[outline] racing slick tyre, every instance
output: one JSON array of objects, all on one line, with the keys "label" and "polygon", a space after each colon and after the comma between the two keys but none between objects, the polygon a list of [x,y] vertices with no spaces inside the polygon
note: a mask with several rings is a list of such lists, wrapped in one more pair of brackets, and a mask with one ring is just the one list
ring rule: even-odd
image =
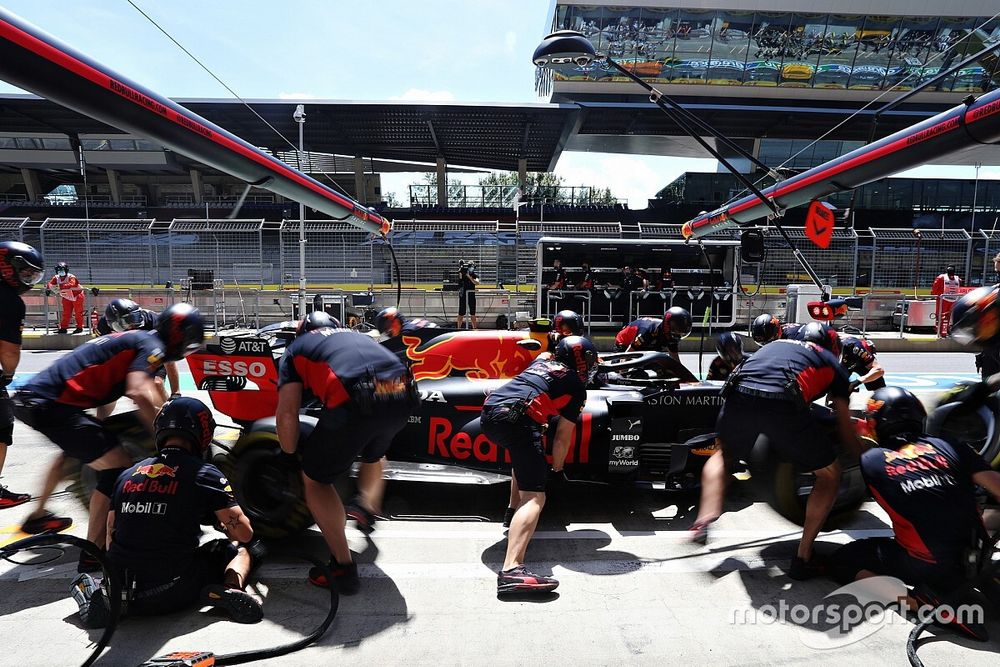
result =
[{"label": "racing slick tyre", "polygon": [[[114,414],[106,418],[103,423],[105,427],[116,435],[132,461],[137,462],[155,453],[155,445],[149,432],[140,420],[138,410]],[[78,459],[65,458],[63,470],[64,477],[70,481],[67,491],[79,500],[83,506],[89,509],[89,501],[97,483],[96,472],[88,466],[82,465]]]},{"label": "racing slick tyre", "polygon": [[997,419],[990,405],[969,406],[958,402],[942,404],[928,415],[926,429],[929,434],[938,437],[955,445],[963,443],[972,448],[994,469],[1000,468],[1000,439],[997,432]]},{"label": "racing slick tyre", "polygon": [[[760,441],[754,449],[750,463],[751,481],[757,498],[762,499],[784,518],[800,526],[804,524],[806,503],[815,479],[812,473],[800,470],[793,464],[779,460],[766,441]],[[827,521],[827,526],[858,510],[867,497],[867,491],[858,462],[842,454],[840,458],[842,476],[836,500]]]},{"label": "racing slick tyre", "polygon": [[257,536],[266,539],[281,539],[297,534],[315,523],[304,501],[304,493],[300,471],[282,459],[276,433],[258,430],[247,434],[238,441],[230,454],[232,465],[232,484],[238,503],[249,518]]}]

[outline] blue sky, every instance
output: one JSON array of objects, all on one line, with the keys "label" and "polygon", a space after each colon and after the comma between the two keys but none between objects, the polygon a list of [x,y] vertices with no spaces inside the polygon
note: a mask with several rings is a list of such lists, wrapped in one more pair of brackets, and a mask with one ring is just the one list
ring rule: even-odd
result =
[{"label": "blue sky", "polygon": [[[467,102],[540,102],[533,90],[534,70],[530,57],[550,21],[550,3],[546,0],[383,0],[378,1],[306,0],[211,2],[186,0],[134,1],[243,98],[276,98],[453,100]],[[0,0],[5,8],[115,70],[169,97],[228,97],[232,96],[124,0],[81,1],[61,0]],[[645,200],[684,171],[715,171],[715,161],[565,152],[555,170],[574,185],[606,185],[636,208],[645,208]],[[406,185],[419,179],[415,174],[383,175],[383,189],[403,194]],[[968,168],[945,168],[949,176],[971,178],[975,170]],[[20,92],[14,88],[0,81],[0,92]],[[943,175],[940,168],[915,175]],[[984,167],[983,178],[993,174]]]}]

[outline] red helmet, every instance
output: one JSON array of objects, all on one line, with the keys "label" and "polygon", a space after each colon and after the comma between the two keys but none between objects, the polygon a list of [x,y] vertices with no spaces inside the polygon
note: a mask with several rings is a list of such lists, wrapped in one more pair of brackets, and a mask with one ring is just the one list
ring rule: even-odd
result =
[{"label": "red helmet", "polygon": [[405,322],[403,315],[397,307],[389,307],[380,311],[376,316],[375,321],[375,325],[380,334],[387,334],[391,336],[398,336],[400,333]]},{"label": "red helmet", "polygon": [[561,310],[555,316],[553,322],[553,330],[557,333],[563,336],[579,336],[583,334],[584,330],[584,320],[579,314],[571,310]]},{"label": "red helmet", "polygon": [[175,397],[164,403],[157,414],[153,423],[155,442],[158,449],[171,437],[181,437],[192,445],[194,453],[203,455],[208,449],[214,436],[216,425],[212,412],[202,401],[189,397]]},{"label": "red helmet", "polygon": [[187,303],[177,303],[164,310],[158,318],[156,331],[158,336],[165,346],[163,358],[167,361],[176,361],[181,360],[201,347],[204,341],[204,324],[200,311]]},{"label": "red helmet", "polygon": [[951,318],[950,336],[965,345],[991,345],[1000,341],[1000,309],[998,309],[998,287],[981,287],[966,294],[953,306]]}]

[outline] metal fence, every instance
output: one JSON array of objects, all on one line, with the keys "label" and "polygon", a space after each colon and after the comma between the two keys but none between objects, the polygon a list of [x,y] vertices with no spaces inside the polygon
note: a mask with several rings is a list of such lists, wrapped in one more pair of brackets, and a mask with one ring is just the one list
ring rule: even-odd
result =
[{"label": "metal fence", "polygon": [[42,252],[49,268],[61,261],[66,262],[72,272],[83,282],[93,284],[150,284],[151,267],[155,266],[150,239],[150,231],[154,221],[147,220],[97,219],[86,220],[59,218],[48,218],[40,227]]},{"label": "metal fence", "polygon": [[[210,279],[260,284],[276,282],[274,272],[278,261],[265,262],[263,254],[263,234],[265,227],[270,225],[276,232],[280,227],[280,223],[268,223],[263,220],[190,220],[175,219],[169,226],[169,259],[171,280],[177,281],[189,275],[188,271],[212,271]],[[281,261],[276,253],[272,259]]]},{"label": "metal fence", "polygon": [[974,276],[981,271],[981,284],[985,285],[996,283],[1000,277],[994,269],[993,257],[1000,251],[1000,233],[996,230],[980,230],[973,240],[979,243],[979,252],[973,251],[972,267],[970,271]]},{"label": "metal fence", "polygon": [[[374,246],[369,233],[346,223],[330,221],[307,221],[305,223],[305,269],[308,280],[313,283],[361,283],[386,282],[380,272],[378,281],[374,271]],[[298,284],[300,268],[299,253],[300,220],[285,220],[280,228],[280,282],[281,286]]]},{"label": "metal fence", "polygon": [[621,224],[617,222],[601,222],[597,223],[581,222],[540,222],[522,221],[517,224],[515,261],[517,275],[510,281],[518,285],[530,285],[535,283],[537,243],[544,236],[557,237],[602,238],[621,238],[622,234]]},{"label": "metal fence", "polygon": [[0,217],[0,239],[7,240],[13,240],[22,241],[22,233],[23,227],[27,220],[26,218],[22,218]]},{"label": "metal fence", "polygon": [[403,282],[416,283],[440,283],[457,280],[459,260],[474,262],[476,271],[483,285],[495,286],[499,279],[499,248],[498,223],[494,221],[413,221],[396,221],[389,238],[395,252]]},{"label": "metal fence", "polygon": [[934,278],[943,272],[946,266],[953,265],[965,284],[969,283],[973,247],[970,235],[963,230],[947,230],[933,229],[913,230],[874,228],[870,230],[872,239],[871,274],[871,283],[874,288],[928,288],[932,285]]}]

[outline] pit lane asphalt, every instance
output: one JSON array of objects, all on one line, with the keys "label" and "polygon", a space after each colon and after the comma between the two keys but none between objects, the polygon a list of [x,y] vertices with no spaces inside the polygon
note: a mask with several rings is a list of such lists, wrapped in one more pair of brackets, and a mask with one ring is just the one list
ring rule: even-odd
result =
[{"label": "pit lane asphalt", "polygon": [[[267,665],[317,665],[349,660],[357,664],[720,664],[856,664],[862,660],[890,665],[906,665],[904,641],[912,625],[889,613],[891,623],[862,638],[869,624],[850,634],[857,641],[835,649],[817,650],[825,625],[766,619],[768,605],[799,604],[815,610],[838,585],[826,580],[795,582],[785,574],[799,531],[752,498],[744,485],[736,483],[707,548],[686,544],[683,535],[694,514],[694,497],[620,491],[577,485],[550,499],[529,552],[529,566],[560,578],[561,588],[551,598],[502,601],[495,596],[495,573],[506,547],[500,524],[508,493],[504,487],[452,487],[391,483],[385,507],[395,520],[381,523],[369,540],[350,527],[351,545],[361,565],[362,593],[342,599],[339,617],[320,644]],[[238,626],[213,613],[193,611],[157,619],[126,619],[99,665],[132,665],[170,650],[211,650],[219,653],[268,646],[290,640],[319,621],[324,612],[325,594],[305,583],[305,564],[278,558],[260,569],[257,587],[265,599],[265,620],[254,626]],[[79,665],[98,633],[79,628],[67,589],[75,572],[76,552],[47,565],[0,565],[0,665]],[[981,645],[943,631],[919,652],[926,664],[993,665],[1000,649],[1000,614],[989,612],[992,641]],[[19,423],[2,481],[16,490],[35,490],[54,445]],[[975,372],[970,354],[880,354],[890,373],[905,373],[908,377]],[[823,551],[850,539],[888,534],[886,516],[871,502],[837,530],[820,536]],[[53,500],[52,509],[75,517],[72,534],[83,535],[86,518],[78,503],[64,495]],[[325,553],[319,534],[312,530],[282,546]],[[25,353],[20,371],[34,372],[62,353]],[[18,524],[29,510],[23,507],[0,511],[0,528]],[[934,391],[919,392],[930,401]]]}]

